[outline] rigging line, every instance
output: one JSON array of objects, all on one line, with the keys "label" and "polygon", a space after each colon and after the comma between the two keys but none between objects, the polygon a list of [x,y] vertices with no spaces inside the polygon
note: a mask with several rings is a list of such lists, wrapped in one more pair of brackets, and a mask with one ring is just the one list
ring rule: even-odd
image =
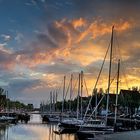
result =
[{"label": "rigging line", "polygon": [[86,90],[87,96],[89,96],[88,90],[86,82],[85,77],[83,77]]},{"label": "rigging line", "polygon": [[117,64],[118,60],[119,58],[120,60],[120,55],[117,50],[118,50],[119,46],[118,48],[119,45],[117,39],[116,32],[114,30],[114,42],[113,51],[114,49],[113,54],[113,58]]},{"label": "rigging line", "polygon": [[[101,102],[105,96],[105,94],[104,94],[95,108],[92,113],[96,112],[95,111],[98,107]],[[91,115],[90,115],[86,121],[86,122],[90,119],[93,114]],[[82,124],[80,127],[81,130],[82,126]],[[84,122],[85,124],[85,119]]]},{"label": "rigging line", "polygon": [[[110,42],[107,49],[103,62],[101,66],[101,68],[98,75],[96,82],[94,86],[94,90],[95,89],[99,80],[103,67],[108,53],[110,46],[111,42]],[[90,99],[89,102],[89,103],[86,110],[83,120],[84,120],[86,116],[89,109],[89,107],[91,103],[93,96],[93,91]]]},{"label": "rigging line", "polygon": [[[104,94],[102,98],[100,100],[97,106],[96,108],[95,106],[95,108],[87,120],[89,120],[97,109],[101,102],[105,96],[107,94]],[[111,83],[112,84],[114,80],[117,75],[117,72],[112,80],[111,79],[110,85],[111,87]],[[109,88],[110,88],[110,87],[109,86]],[[108,89],[107,88],[107,90],[108,90]]]},{"label": "rigging line", "polygon": [[[115,34],[116,38],[115,36],[118,48],[118,51],[120,55],[121,62],[124,66],[126,64],[123,63],[122,54],[120,48],[118,39],[117,34],[118,33]],[[127,88],[129,88],[129,84],[127,80],[127,77],[125,73],[125,68],[124,70],[122,66],[122,72],[124,76]]]},{"label": "rigging line", "polygon": [[101,102],[105,96],[107,94],[104,94],[100,100],[95,108],[87,120],[89,120],[97,109]]},{"label": "rigging line", "polygon": [[121,51],[119,45],[120,47],[118,39],[117,32],[114,32],[114,37],[115,35],[114,39],[115,37],[118,49],[118,52],[121,60],[124,60],[122,58]]},{"label": "rigging line", "polygon": [[[88,94],[88,98],[90,96],[88,92],[88,90],[85,78],[84,76],[83,78],[86,90],[87,96]],[[91,105],[90,103],[90,105],[91,111],[93,109]]]},{"label": "rigging line", "polygon": [[61,81],[61,83],[56,90],[56,91],[58,95],[62,86],[63,81]]},{"label": "rigging line", "polygon": [[69,90],[70,86],[70,80],[69,82],[66,93],[65,94],[64,100],[66,100],[67,94]]},{"label": "rigging line", "polygon": [[[126,68],[122,67],[122,74],[124,75],[125,81],[127,88],[129,88],[129,84],[127,78],[126,71],[125,73],[125,69]],[[124,64],[123,61],[122,64]]]},{"label": "rigging line", "polygon": [[78,77],[73,87],[72,93],[71,98],[74,92],[78,81]]}]

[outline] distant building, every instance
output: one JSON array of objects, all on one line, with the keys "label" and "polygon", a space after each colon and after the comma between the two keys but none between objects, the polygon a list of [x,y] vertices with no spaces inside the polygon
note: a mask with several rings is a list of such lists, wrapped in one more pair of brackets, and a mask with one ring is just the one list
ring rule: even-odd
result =
[{"label": "distant building", "polygon": [[120,95],[121,105],[122,105],[126,108],[127,108],[128,111],[126,112],[130,113],[134,113],[136,109],[138,109],[140,105],[140,95],[139,91],[135,90],[121,90],[120,93],[119,97]]},{"label": "distant building", "polygon": [[136,97],[140,98],[140,94],[139,91],[135,90],[120,90],[120,95],[124,96],[122,97],[127,97],[125,96],[130,95],[132,98],[136,96]]}]

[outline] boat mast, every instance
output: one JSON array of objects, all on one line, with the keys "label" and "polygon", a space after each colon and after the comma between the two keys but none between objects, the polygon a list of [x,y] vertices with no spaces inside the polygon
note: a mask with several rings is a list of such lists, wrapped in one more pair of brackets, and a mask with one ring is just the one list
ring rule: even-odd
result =
[{"label": "boat mast", "polygon": [[80,82],[81,74],[79,74],[79,79],[78,86],[78,90],[77,103],[77,121],[79,118],[79,102],[80,90]]},{"label": "boat mast", "polygon": [[[93,90],[95,97],[95,108],[97,105],[97,99],[98,101],[97,96],[97,89],[95,89]],[[97,108],[95,111],[95,119],[97,119]]]},{"label": "boat mast", "polygon": [[50,93],[50,113],[52,113],[52,90]]},{"label": "boat mast", "polygon": [[58,94],[57,96],[57,91],[56,89],[55,96],[55,103],[56,101],[55,109],[57,112],[57,98]]},{"label": "boat mast", "polygon": [[119,78],[120,74],[119,76],[120,72],[120,58],[118,61],[118,65],[117,78],[117,82],[116,95],[116,99],[115,110],[115,114],[114,125],[116,125],[117,116],[117,112],[118,98],[118,92],[119,82]]},{"label": "boat mast", "polygon": [[9,117],[9,110],[10,112],[9,104],[8,95],[8,91],[6,91],[7,101],[7,114]]},{"label": "boat mast", "polygon": [[65,92],[65,84],[66,76],[64,76],[64,80],[63,91],[63,95],[62,108],[62,114],[64,111],[64,102],[65,98],[64,100]]},{"label": "boat mast", "polygon": [[72,88],[73,81],[72,83],[73,77],[73,75],[71,74],[70,87],[70,99],[69,110],[71,113],[71,106],[72,100],[71,102],[72,98],[72,90],[73,86]]},{"label": "boat mast", "polygon": [[82,104],[83,100],[82,102],[83,90],[83,71],[81,71],[81,120],[83,117],[83,106]]},{"label": "boat mast", "polygon": [[114,26],[112,26],[112,33],[111,38],[110,51],[110,59],[109,68],[109,72],[108,85],[107,95],[107,99],[106,112],[106,126],[107,124],[108,113],[109,107],[109,96],[110,88],[111,74],[112,60],[112,54],[113,40]]},{"label": "boat mast", "polygon": [[53,112],[55,112],[55,89],[53,92]]}]

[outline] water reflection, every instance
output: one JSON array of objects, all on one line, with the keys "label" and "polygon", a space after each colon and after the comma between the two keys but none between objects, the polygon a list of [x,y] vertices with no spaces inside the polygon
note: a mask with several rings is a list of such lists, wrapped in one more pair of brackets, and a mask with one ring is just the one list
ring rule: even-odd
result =
[{"label": "water reflection", "polygon": [[5,125],[0,125],[0,140],[2,139],[5,140],[6,132],[7,126]]},{"label": "water reflection", "polygon": [[[40,115],[34,114],[32,117],[31,121],[27,124],[8,125],[0,125],[0,140],[76,140],[76,139],[75,135],[69,134],[58,135],[53,132],[53,131],[57,130],[57,125],[55,124],[42,124],[41,121]],[[97,140],[119,140],[121,139],[126,140],[130,140],[134,139],[135,140],[139,140],[140,138],[140,130],[136,131],[130,132],[118,133],[111,135],[106,135],[98,136],[94,139]]]},{"label": "water reflection", "polygon": [[5,126],[1,126],[0,129],[0,140],[76,140],[75,136],[73,135],[68,134],[66,135],[58,135],[53,132],[55,130],[57,130],[57,125],[55,124],[41,124],[41,122],[40,115],[34,114],[32,117],[31,122],[30,120],[29,124],[21,124]]}]

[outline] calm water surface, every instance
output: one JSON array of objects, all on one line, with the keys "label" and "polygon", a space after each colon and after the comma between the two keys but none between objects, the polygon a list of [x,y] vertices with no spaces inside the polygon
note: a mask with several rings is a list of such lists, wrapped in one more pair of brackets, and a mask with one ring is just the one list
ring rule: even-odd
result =
[{"label": "calm water surface", "polygon": [[35,114],[33,115],[32,116],[31,121],[27,124],[21,124],[6,126],[2,126],[0,129],[0,140],[76,140],[75,136],[73,135],[68,134],[62,135],[58,135],[53,132],[55,130],[57,130],[57,125],[55,124],[41,124],[41,120],[40,115]]},{"label": "calm water surface", "polygon": [[[6,126],[0,126],[0,140],[76,140],[76,136],[68,134],[58,135],[52,132],[55,130],[57,130],[57,125],[55,124],[41,124],[41,120],[40,115],[35,114],[33,115],[32,116],[31,121],[27,124],[21,124]],[[115,134],[109,135],[100,136],[96,136],[95,140],[131,140],[140,140],[140,129],[139,131],[127,132]]]}]

